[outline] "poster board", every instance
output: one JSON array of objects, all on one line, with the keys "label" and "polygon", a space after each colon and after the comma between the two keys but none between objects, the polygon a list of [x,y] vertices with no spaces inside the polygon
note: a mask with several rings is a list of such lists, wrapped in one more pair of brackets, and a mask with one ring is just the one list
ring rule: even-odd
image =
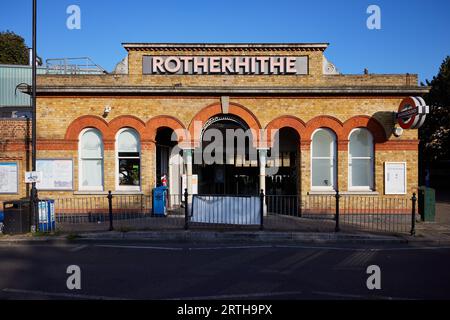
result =
[{"label": "poster board", "polygon": [[406,162],[385,162],[385,194],[393,195],[398,194],[407,194],[407,173]]},{"label": "poster board", "polygon": [[18,164],[15,162],[2,162],[0,165],[0,194],[18,194]]},{"label": "poster board", "polygon": [[36,171],[42,172],[42,178],[41,182],[36,184],[37,190],[73,190],[73,159],[38,159],[36,163]]}]

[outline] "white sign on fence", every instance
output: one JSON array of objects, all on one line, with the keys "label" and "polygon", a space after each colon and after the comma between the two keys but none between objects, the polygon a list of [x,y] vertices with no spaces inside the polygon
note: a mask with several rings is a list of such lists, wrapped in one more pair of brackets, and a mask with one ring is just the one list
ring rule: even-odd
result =
[{"label": "white sign on fence", "polygon": [[191,222],[222,224],[247,225],[256,225],[260,224],[261,212],[260,198],[257,196],[209,196],[195,195],[193,198]]}]

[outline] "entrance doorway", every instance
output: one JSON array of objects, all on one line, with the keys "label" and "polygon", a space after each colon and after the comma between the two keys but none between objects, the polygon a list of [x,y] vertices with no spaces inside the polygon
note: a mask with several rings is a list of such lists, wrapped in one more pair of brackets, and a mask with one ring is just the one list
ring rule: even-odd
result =
[{"label": "entrance doorway", "polygon": [[172,140],[172,135],[174,132],[171,128],[164,127],[157,129],[156,140],[156,186],[162,186],[162,177],[166,175],[167,183],[167,187],[169,188],[170,202],[173,203],[178,203],[181,199],[182,192],[181,187],[181,179],[183,172],[183,160],[181,154],[172,151],[177,142]]},{"label": "entrance doorway", "polygon": [[[259,188],[259,164],[257,150],[253,146],[253,139],[246,123],[241,119],[235,116],[227,115],[218,115],[208,120],[203,128],[201,144],[194,152],[194,160],[193,172],[198,175],[198,190],[200,194],[215,195],[221,194],[226,195],[257,195]],[[217,141],[216,137],[221,137],[222,141]]]},{"label": "entrance doorway", "polygon": [[[268,158],[268,174],[266,178],[266,194],[271,195],[297,195],[299,192],[300,177],[299,170],[299,148],[300,138],[297,132],[293,128],[285,127],[279,130],[276,135],[275,143],[278,143],[278,155],[273,153],[277,148],[273,148],[269,151]],[[270,174],[274,165],[277,169],[273,170],[273,174]]]}]

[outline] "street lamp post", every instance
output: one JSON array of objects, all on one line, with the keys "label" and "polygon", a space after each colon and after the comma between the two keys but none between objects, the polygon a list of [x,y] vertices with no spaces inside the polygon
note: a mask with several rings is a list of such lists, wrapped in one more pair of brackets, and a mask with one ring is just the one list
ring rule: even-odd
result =
[{"label": "street lamp post", "polygon": [[[37,21],[36,23],[37,13],[37,0],[33,0],[32,17],[32,96],[31,100],[32,108],[32,171],[36,171],[36,117],[36,67],[37,57],[36,34],[36,29]],[[30,193],[32,219],[33,219],[35,226],[35,231],[37,231],[38,227],[39,220],[37,212],[38,212],[38,194],[35,181],[34,183],[33,181],[32,186]]]}]

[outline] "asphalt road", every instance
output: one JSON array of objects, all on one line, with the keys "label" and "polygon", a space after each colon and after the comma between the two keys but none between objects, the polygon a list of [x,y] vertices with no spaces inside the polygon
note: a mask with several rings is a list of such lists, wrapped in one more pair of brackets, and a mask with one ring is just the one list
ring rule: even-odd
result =
[{"label": "asphalt road", "polygon": [[[29,245],[11,244],[0,245],[0,299],[259,299],[450,299],[450,248],[414,247],[392,245],[368,249],[367,245],[306,245],[278,244],[274,245],[216,244],[170,244],[110,242],[100,243],[77,243],[60,245],[42,244]],[[81,290],[69,290],[65,283],[69,276],[66,272],[68,265],[79,265],[81,272]],[[368,265],[378,265],[381,271],[381,290],[369,290],[365,283],[369,276],[366,272]]]}]

